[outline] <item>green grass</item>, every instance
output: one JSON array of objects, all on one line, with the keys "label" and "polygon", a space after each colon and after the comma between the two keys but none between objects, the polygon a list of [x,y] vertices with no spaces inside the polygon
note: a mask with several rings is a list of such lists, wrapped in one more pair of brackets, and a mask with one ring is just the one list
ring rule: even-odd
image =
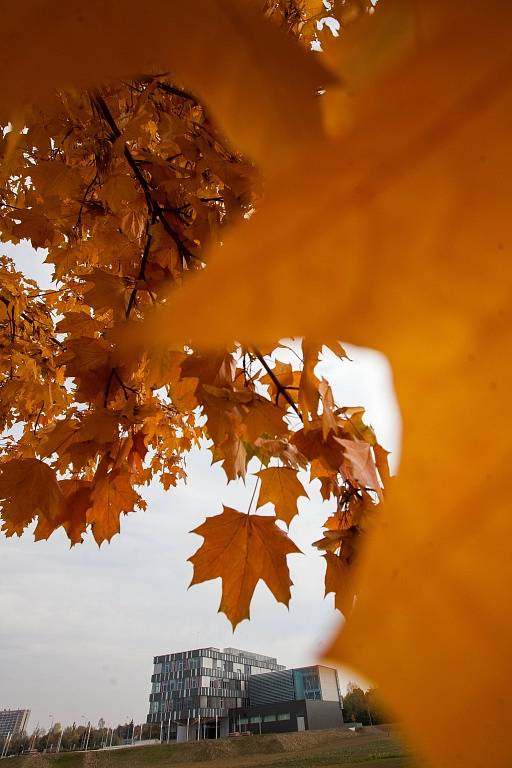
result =
[{"label": "green grass", "polygon": [[413,768],[418,765],[411,760],[405,747],[395,737],[387,735],[375,728],[368,728],[359,733],[342,730],[314,731],[302,733],[276,734],[185,743],[156,745],[108,751],[92,751],[85,753],[70,753],[29,755],[11,759],[8,768],[147,768],[227,768],[310,768],[326,766],[373,768]]}]

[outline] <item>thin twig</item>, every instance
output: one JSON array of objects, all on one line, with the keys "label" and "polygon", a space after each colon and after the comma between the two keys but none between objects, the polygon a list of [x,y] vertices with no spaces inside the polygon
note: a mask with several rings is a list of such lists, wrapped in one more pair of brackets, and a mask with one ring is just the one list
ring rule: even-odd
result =
[{"label": "thin twig", "polygon": [[44,405],[44,401],[42,401],[36,420],[34,424],[33,431],[35,435],[38,425],[42,412]]},{"label": "thin twig", "polygon": [[[154,214],[152,214],[151,223],[148,219],[146,229],[146,241],[140,265],[137,281],[138,282],[145,279],[145,269],[149,256],[152,240],[151,227],[154,223]],[[138,289],[136,284],[132,290],[126,311],[126,317],[128,318],[135,302]]]},{"label": "thin twig", "polygon": [[183,90],[160,81],[159,80],[156,84],[159,89],[169,94],[177,96],[186,100],[192,101],[197,104],[199,103],[196,97],[189,93]]},{"label": "thin twig", "polygon": [[112,368],[112,372],[114,376],[122,388],[125,399],[128,400],[128,396],[127,392],[130,391],[135,394],[138,394],[138,391],[136,389],[125,384],[121,378],[116,368]]},{"label": "thin twig", "polygon": [[278,395],[281,394],[298,416],[302,419],[299,409],[291,397],[283,386],[258,349],[253,346],[253,350],[257,358],[261,363],[265,369],[274,384],[278,390]]},{"label": "thin twig", "polygon": [[251,511],[251,509],[259,482],[260,482],[260,478],[258,477],[257,476],[256,480],[252,495],[250,501],[247,514],[249,515]]}]

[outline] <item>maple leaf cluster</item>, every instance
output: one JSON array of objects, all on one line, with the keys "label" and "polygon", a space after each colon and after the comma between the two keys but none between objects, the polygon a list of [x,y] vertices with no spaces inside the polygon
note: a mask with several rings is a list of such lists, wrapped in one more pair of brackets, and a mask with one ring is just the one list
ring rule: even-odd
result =
[{"label": "maple leaf cluster", "polygon": [[[247,345],[205,350],[186,337],[191,307],[180,320],[182,343],[170,343],[166,333],[147,333],[144,321],[173,302],[177,291],[207,265],[209,248],[222,242],[224,231],[252,217],[262,197],[262,175],[253,162],[234,149],[216,125],[204,104],[167,74],[147,75],[82,90],[59,90],[41,107],[33,106],[24,116],[23,126],[4,135],[0,204],[1,240],[16,243],[25,240],[47,251],[46,262],[52,265],[54,288],[44,291],[18,273],[5,256],[0,263],[1,427],[5,437],[1,450],[0,501],[4,533],[19,535],[36,518],[35,539],[43,539],[62,526],[74,546],[89,528],[99,545],[120,531],[120,516],[147,507],[139,491],[156,477],[167,489],[186,477],[186,452],[207,438],[214,461],[221,462],[229,482],[246,476],[250,459],[259,459],[261,488],[256,507],[273,504],[275,518],[226,510],[195,530],[206,540],[193,558],[195,582],[222,576],[222,607],[234,625],[247,616],[256,583],[263,578],[279,601],[289,603],[291,584],[285,555],[299,550],[275,522],[290,523],[298,511],[297,499],[307,494],[298,474],[309,467],[311,479],[320,479],[322,498],[337,500],[318,548],[326,552],[326,590],[336,592],[336,605],[347,612],[354,592],[347,574],[352,571],[361,538],[381,496],[385,454],[362,419],[362,410],[337,407],[328,383],[314,375],[323,345],[307,340],[287,354],[298,364],[278,360],[285,347],[260,349]],[[316,16],[293,2],[266,6],[263,14],[295,37],[307,34]],[[23,431],[16,441],[9,432],[13,427]],[[331,345],[340,357],[346,356],[340,345]]]},{"label": "maple leaf cluster", "polygon": [[[244,476],[253,457],[261,461],[259,505],[273,503],[275,517],[226,509],[196,529],[205,541],[193,558],[194,580],[223,579],[222,608],[235,623],[246,616],[256,580],[263,577],[278,600],[288,601],[290,584],[285,558],[297,549],[281,527],[294,519],[306,469],[336,505],[316,546],[326,554],[326,590],[335,592],[337,607],[348,613],[357,591],[357,604],[327,654],[374,680],[433,766],[509,765],[511,701],[502,692],[510,673],[511,519],[507,494],[510,470],[511,306],[510,211],[511,5],[503,0],[446,3],[439,0],[333,0],[205,0],[200,4],[154,0],[142,24],[136,1],[54,0],[51,15],[44,0],[33,0],[29,19],[24,4],[10,4],[3,19],[0,75],[0,121],[7,127],[1,149],[0,227],[3,239],[46,247],[55,271],[56,290],[43,294],[2,259],[0,300],[3,443],[0,494],[6,533],[17,533],[37,515],[36,537],[62,525],[77,542],[88,525],[99,542],[118,532],[120,515],[143,503],[138,489],[156,474],[167,487],[183,476],[188,448],[207,437],[229,480]],[[400,473],[386,492],[386,517],[373,525],[388,476],[385,455],[358,409],[337,406],[329,386],[314,373],[322,342],[332,347],[340,336],[352,343],[377,348],[390,359],[402,414],[403,446]],[[445,697],[454,728],[431,729],[438,712],[439,678],[453,682]],[[326,11],[339,21],[339,39],[320,34]],[[303,338],[289,358],[274,350],[293,336]],[[314,35],[324,51],[320,58],[307,50]],[[467,721],[480,723],[468,741]]]}]

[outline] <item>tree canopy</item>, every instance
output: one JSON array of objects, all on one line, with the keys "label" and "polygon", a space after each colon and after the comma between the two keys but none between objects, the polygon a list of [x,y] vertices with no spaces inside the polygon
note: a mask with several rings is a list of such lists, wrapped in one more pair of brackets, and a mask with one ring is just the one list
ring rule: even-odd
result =
[{"label": "tree canopy", "polygon": [[[263,182],[256,166],[230,146],[197,98],[160,73],[76,93],[59,92],[43,111],[34,109],[16,138],[2,195],[1,222],[3,240],[16,242],[27,238],[35,248],[47,248],[46,262],[53,265],[54,287],[41,291],[5,258],[2,263],[2,430],[22,425],[23,434],[15,440],[6,431],[0,479],[3,529],[7,535],[19,534],[37,517],[35,539],[46,538],[61,525],[74,546],[89,528],[99,545],[120,531],[120,516],[146,506],[138,489],[157,477],[166,490],[185,477],[185,457],[190,448],[205,438],[211,440],[213,460],[221,462],[228,480],[245,477],[250,459],[258,459],[260,491],[255,507],[273,503],[276,517],[288,526],[297,512],[297,498],[308,495],[297,474],[309,467],[311,478],[320,478],[323,498],[335,497],[338,511],[328,519],[326,535],[317,545],[326,551],[326,590],[335,592],[337,605],[350,598],[348,584],[360,537],[382,494],[378,469],[386,477],[386,454],[363,419],[362,409],[337,406],[327,381],[318,379],[314,372],[323,344],[305,339],[297,347],[234,344],[205,349],[190,340],[171,344],[145,329],[143,319],[169,304],[190,275],[206,266],[208,248],[222,241],[224,230],[251,216],[257,208]],[[299,551],[270,517],[228,509],[196,530],[205,542],[194,558],[194,582],[223,577],[222,608],[234,625],[249,615],[249,602],[261,577],[279,601],[289,604],[291,586],[285,555]],[[294,360],[286,363],[272,354],[274,347]],[[338,356],[346,357],[342,346],[334,344]],[[11,131],[3,142],[15,141]],[[187,316],[181,322],[186,337]]]},{"label": "tree canopy", "polygon": [[[488,712],[510,671],[508,595],[512,575],[507,545],[511,534],[506,493],[510,455],[508,395],[512,381],[507,357],[511,332],[509,233],[511,70],[508,41],[512,9],[502,0],[451,5],[432,0],[333,3],[332,13],[342,25],[339,40],[321,33],[322,56],[310,51],[311,38],[326,12],[324,3],[208,0],[200,4],[155,1],[141,23],[139,5],[125,0],[107,8],[100,1],[56,0],[50,15],[43,0],[33,1],[29,19],[21,3],[10,8],[4,23],[0,91],[0,118],[7,129],[2,141],[0,224],[3,240],[47,248],[56,286],[43,292],[2,257],[0,276],[2,466],[0,488],[4,531],[17,535],[37,516],[36,539],[63,525],[72,543],[78,543],[88,526],[99,544],[119,531],[120,515],[145,506],[138,489],[156,475],[167,488],[184,476],[183,455],[204,437],[230,480],[245,475],[250,459],[259,458],[260,504],[273,503],[276,517],[227,508],[196,529],[205,541],[193,558],[194,580],[223,579],[222,608],[234,624],[247,616],[255,582],[263,577],[278,600],[288,602],[290,583],[285,558],[297,549],[276,520],[289,524],[305,491],[299,469],[320,480],[323,497],[337,500],[318,546],[326,553],[326,589],[350,618],[328,653],[371,677],[436,766],[506,765],[508,701]],[[381,349],[391,359],[403,418],[403,457],[398,479],[389,483],[385,453],[359,410],[335,403],[328,382],[319,380],[314,370],[324,344],[344,357],[338,339]],[[463,728],[431,734],[438,701],[434,674],[453,680],[446,702],[456,724],[477,718],[481,726],[468,745]],[[303,339],[286,357],[279,353],[293,336]],[[385,487],[386,514],[377,515]]]}]

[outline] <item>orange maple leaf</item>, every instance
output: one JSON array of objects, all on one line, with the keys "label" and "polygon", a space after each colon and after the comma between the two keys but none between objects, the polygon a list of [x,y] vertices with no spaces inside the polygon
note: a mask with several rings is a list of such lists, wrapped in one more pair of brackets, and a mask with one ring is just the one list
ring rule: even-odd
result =
[{"label": "orange maple leaf", "polygon": [[301,552],[298,548],[276,524],[272,517],[246,514],[225,506],[221,514],[209,518],[192,532],[204,537],[204,543],[189,560],[194,565],[194,573],[190,586],[216,578],[222,578],[222,597],[218,612],[224,612],[234,627],[243,620],[250,617],[250,603],[256,586],[260,578],[264,581],[278,602],[289,605],[291,581],[286,561],[286,555]]},{"label": "orange maple leaf", "polygon": [[297,471],[289,467],[279,467],[275,466],[260,470],[256,474],[261,480],[261,486],[257,506],[260,507],[269,502],[274,505],[276,517],[289,525],[291,521],[298,513],[297,504],[298,498],[307,494],[302,484],[297,477]]},{"label": "orange maple leaf", "polygon": [[104,541],[110,541],[113,535],[120,532],[120,517],[121,513],[127,514],[133,510],[141,499],[131,486],[128,473],[120,470],[115,470],[96,481],[94,489],[91,495],[92,505],[87,511],[87,522],[91,524],[93,536],[99,545]]},{"label": "orange maple leaf", "polygon": [[4,524],[3,528],[7,536],[20,535],[36,514],[44,517],[50,528],[57,522],[62,508],[63,497],[54,472],[46,463],[34,458],[14,459],[1,465],[0,484],[0,502]]},{"label": "orange maple leaf", "polygon": [[325,596],[334,592],[334,607],[346,616],[352,607],[354,595],[354,572],[344,557],[329,551],[323,555],[326,562],[325,587]]}]

